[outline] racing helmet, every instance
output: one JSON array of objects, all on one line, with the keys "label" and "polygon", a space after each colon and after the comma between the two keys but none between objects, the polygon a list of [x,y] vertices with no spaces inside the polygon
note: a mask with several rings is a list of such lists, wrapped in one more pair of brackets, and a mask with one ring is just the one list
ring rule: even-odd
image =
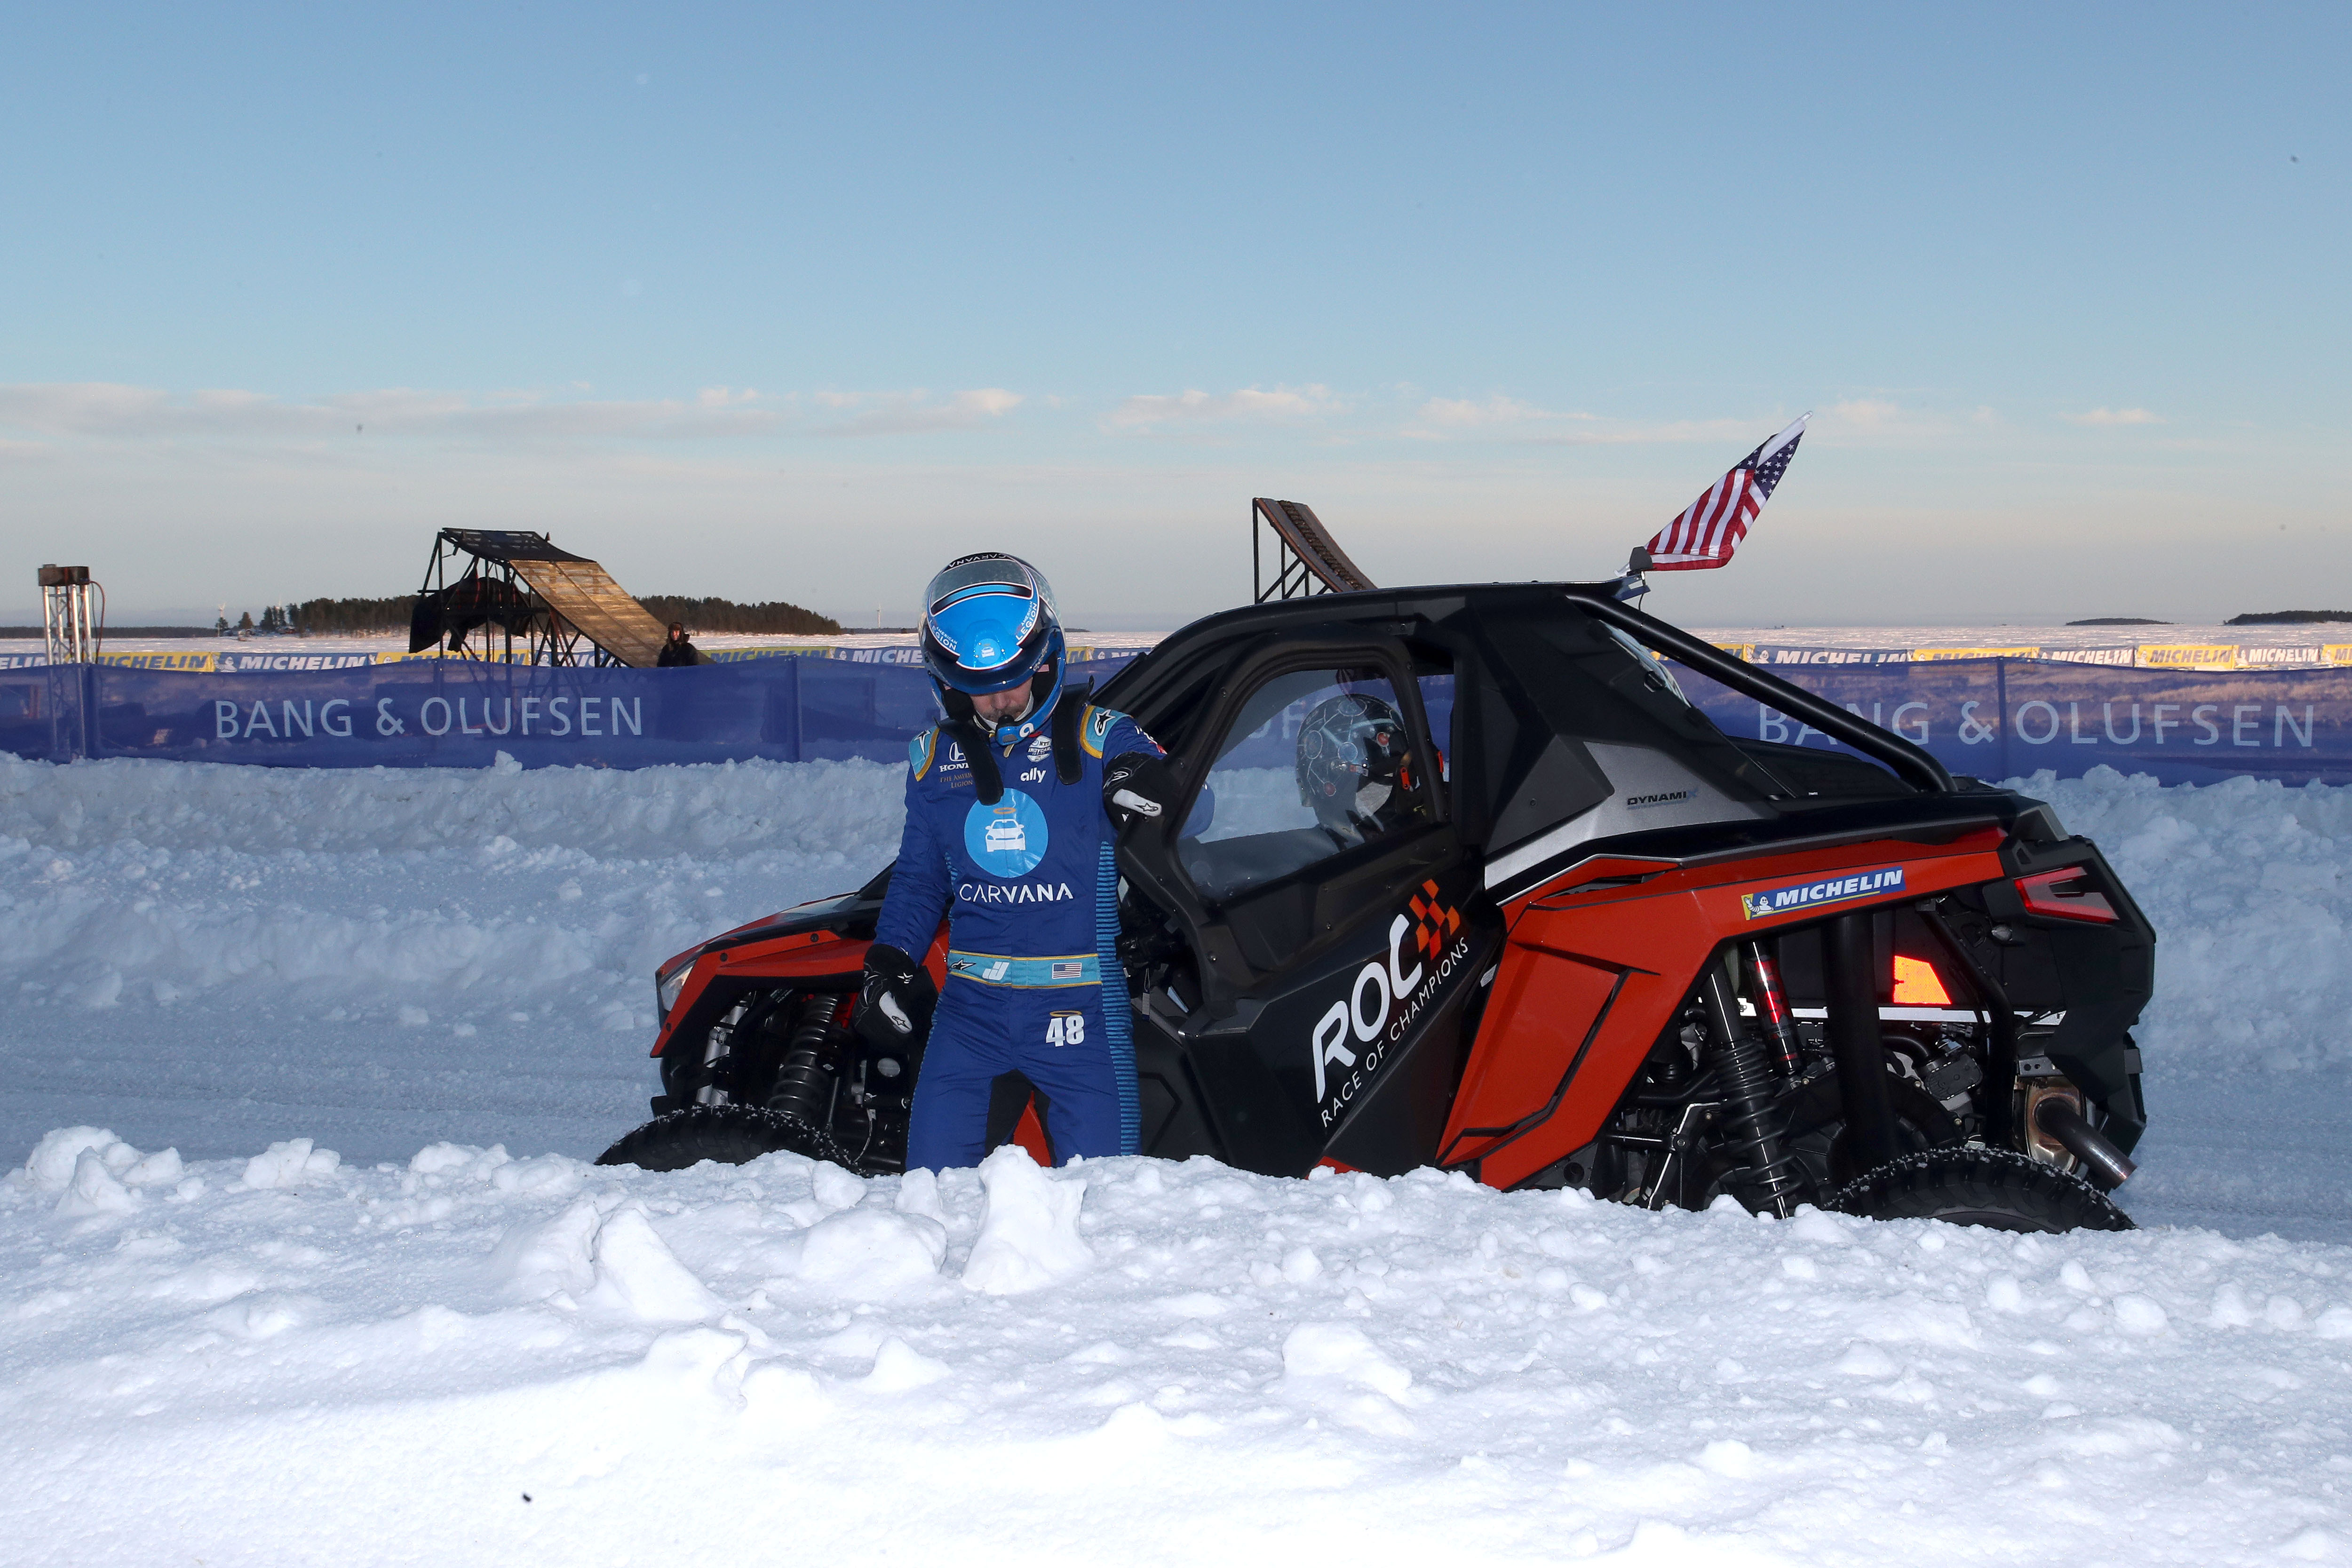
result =
[{"label": "racing helmet", "polygon": [[1351,842],[1391,830],[1414,816],[1416,783],[1406,723],[1396,707],[1382,698],[1362,693],[1344,693],[1323,700],[1306,714],[1297,739],[1296,771],[1301,800],[1315,812],[1318,824]]},{"label": "racing helmet", "polygon": [[1033,687],[1033,703],[1024,721],[1011,728],[1011,738],[1020,738],[1042,724],[1059,695],[1066,641],[1050,586],[1038,570],[1009,553],[988,552],[960,557],[936,574],[926,590],[919,640],[923,660],[951,715],[969,716],[969,698],[1008,690],[1028,681]]}]

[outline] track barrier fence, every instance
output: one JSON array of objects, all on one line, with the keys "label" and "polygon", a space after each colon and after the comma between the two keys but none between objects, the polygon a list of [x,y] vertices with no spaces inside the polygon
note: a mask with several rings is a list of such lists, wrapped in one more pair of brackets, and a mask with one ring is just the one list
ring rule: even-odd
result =
[{"label": "track barrier fence", "polygon": [[[730,760],[903,759],[909,739],[937,719],[928,678],[918,664],[787,657],[719,663],[690,669],[555,668],[444,658],[281,670],[195,671],[108,664],[0,668],[0,748],[37,760],[120,757],[310,767],[486,766],[502,751],[526,766],[579,764],[621,768]],[[2352,784],[2352,669],[2133,668],[1993,657],[1902,663],[1786,665],[1773,672],[1927,748],[1953,771],[1997,780],[2043,770],[2075,777],[2100,764],[2171,783],[2210,783],[2234,776]],[[1676,671],[1685,693],[1724,730],[1739,737],[1843,749],[1794,720],[1687,669]],[[1071,666],[1071,678],[1103,684],[1135,651],[1105,649]]]}]

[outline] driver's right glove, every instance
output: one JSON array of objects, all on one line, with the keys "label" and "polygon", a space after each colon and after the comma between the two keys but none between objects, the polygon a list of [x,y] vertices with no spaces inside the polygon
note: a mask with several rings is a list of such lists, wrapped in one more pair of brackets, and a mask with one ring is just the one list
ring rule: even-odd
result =
[{"label": "driver's right glove", "polygon": [[856,1024],[857,1034],[877,1049],[901,1057],[925,1036],[937,993],[927,972],[901,949],[877,942],[870,947],[866,959]]}]

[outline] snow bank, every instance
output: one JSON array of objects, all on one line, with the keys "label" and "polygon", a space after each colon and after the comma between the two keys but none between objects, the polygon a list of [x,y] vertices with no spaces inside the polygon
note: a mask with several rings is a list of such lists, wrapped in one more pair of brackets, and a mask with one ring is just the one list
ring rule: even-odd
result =
[{"label": "snow bank", "polygon": [[[660,1176],[448,1145],[370,1170],[305,1150],[297,1184],[253,1183],[247,1160],[197,1163],[89,1213],[61,1205],[61,1170],[133,1171],[154,1158],[87,1128],[58,1136],[0,1185],[0,1460],[15,1482],[1,1510],[12,1563],[467,1563],[869,1559],[879,1544],[903,1561],[1190,1563],[1232,1560],[1866,1563],[2114,1560],[2197,1564],[2352,1552],[2342,1410],[2352,1345],[2352,1251],[2186,1231],[2032,1239],[1816,1215],[1776,1226],[1733,1211],[1654,1215],[1562,1194],[1495,1194],[1456,1176],[1280,1181],[1135,1159],[866,1183],[790,1156]],[[973,1268],[993,1230],[1037,1246],[1067,1217],[1073,1253],[1016,1296],[978,1288]],[[843,1260],[875,1258],[886,1288]]]},{"label": "snow bank", "polygon": [[291,850],[349,854],[477,850],[503,839],[518,849],[562,848],[600,856],[660,860],[684,854],[790,853],[817,856],[898,836],[900,767],[861,762],[785,763],[760,762],[639,769],[546,768],[307,770],[106,760],[52,765],[0,752],[0,836],[61,851],[132,846],[158,853],[219,847],[249,855]]},{"label": "snow bank", "polygon": [[2127,778],[2103,767],[2080,780],[2058,781],[2043,773],[2018,786],[2053,804],[2067,829],[2095,839],[2158,931],[2157,1000],[2137,1036],[2149,1059],[2201,1071],[2294,1068],[2352,1062],[2352,965],[2345,962],[2345,937],[2352,908],[2352,789],[2240,779],[2207,787],[2159,787],[2144,775]]},{"label": "snow bank", "polygon": [[132,1136],[215,1157],[256,1142],[317,1135],[367,1159],[392,1158],[451,1135],[593,1153],[645,1110],[654,964],[719,929],[862,884],[887,861],[899,834],[901,769],[858,762],[651,768],[310,771],[109,761],[58,766],[0,756],[0,991],[16,1005],[0,1029],[0,1138],[21,1145],[59,1121],[101,1120]]}]

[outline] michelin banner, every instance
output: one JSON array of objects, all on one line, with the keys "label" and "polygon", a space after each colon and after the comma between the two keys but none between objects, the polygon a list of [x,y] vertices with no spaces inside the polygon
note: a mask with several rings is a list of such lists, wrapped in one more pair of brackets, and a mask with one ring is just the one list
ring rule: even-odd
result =
[{"label": "michelin banner", "polygon": [[[2046,770],[2072,778],[2102,764],[2169,784],[2210,783],[2242,775],[2301,783],[2352,784],[2352,679],[2340,670],[2137,668],[2005,658],[1775,668],[1773,674],[1925,747],[1954,772],[1995,781]],[[1846,750],[1780,711],[1678,667],[1675,672],[1687,696],[1734,737]]]}]

